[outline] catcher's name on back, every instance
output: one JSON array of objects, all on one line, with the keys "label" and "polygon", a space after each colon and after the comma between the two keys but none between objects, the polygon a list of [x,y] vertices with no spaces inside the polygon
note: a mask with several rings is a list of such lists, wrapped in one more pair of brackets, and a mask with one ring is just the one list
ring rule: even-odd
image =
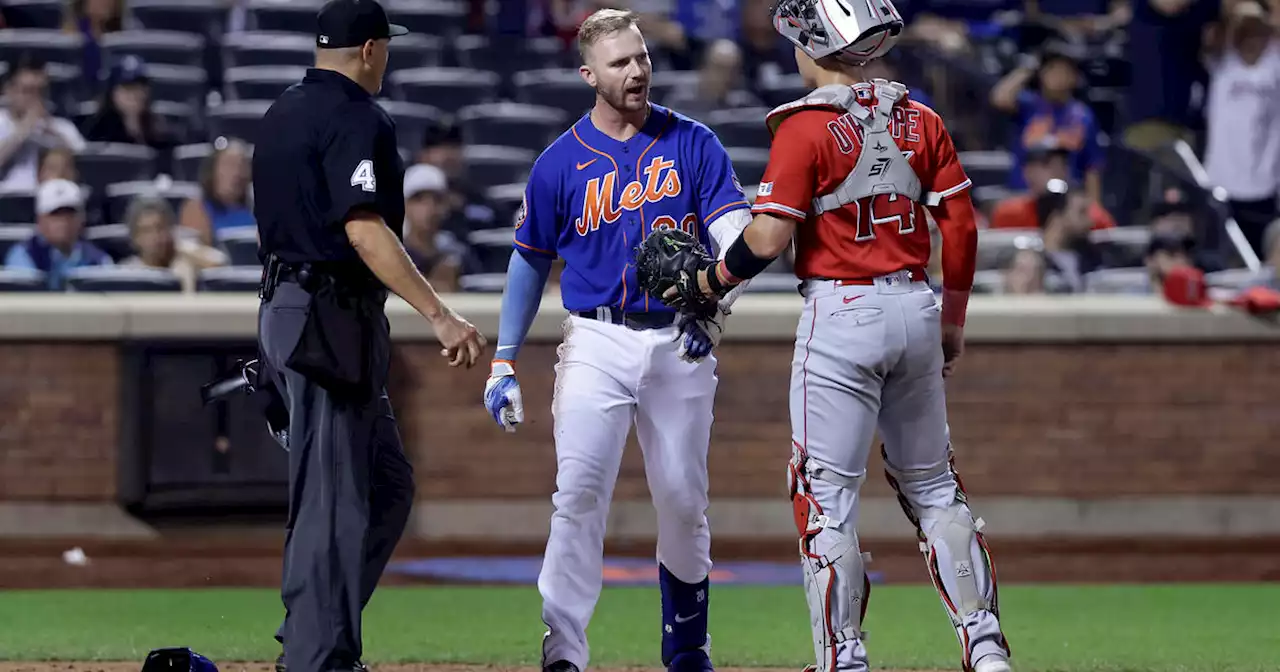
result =
[{"label": "catcher's name on back", "polygon": [[648,121],[633,138],[621,142],[596,129],[588,113],[550,145],[535,162],[515,224],[515,248],[520,254],[564,258],[565,265],[560,284],[565,309],[582,312],[609,305],[631,313],[671,310],[639,288],[634,261],[638,245],[654,230],[675,229],[690,233],[706,250],[712,247],[706,225],[725,213],[749,207],[727,155],[716,136],[704,125],[661,106],[652,105]]}]

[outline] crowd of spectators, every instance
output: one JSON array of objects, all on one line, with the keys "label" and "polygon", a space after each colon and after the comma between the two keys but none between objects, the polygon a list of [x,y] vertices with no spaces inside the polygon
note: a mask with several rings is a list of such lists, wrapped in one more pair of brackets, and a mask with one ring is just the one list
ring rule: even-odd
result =
[{"label": "crowd of spectators", "polygon": [[[983,216],[979,290],[1008,293],[1155,292],[1169,268],[1183,263],[1209,272],[1234,271],[1231,282],[1277,284],[1280,230],[1275,224],[1280,186],[1280,47],[1274,37],[1280,10],[1253,0],[898,0],[909,26],[897,50],[868,66],[866,76],[904,80],[914,99],[937,108],[954,130]],[[100,265],[171,272],[182,291],[198,291],[209,268],[253,267],[252,116],[306,63],[310,2],[292,3],[299,11],[268,17],[291,3],[207,0],[208,20],[181,22],[147,4],[148,14],[122,0],[33,0],[0,9],[0,38],[0,249],[6,270],[39,270],[41,288],[78,288],[74,268]],[[639,13],[655,59],[654,99],[711,125],[727,144],[744,185],[761,172],[768,141],[762,112],[803,92],[790,47],[772,28],[768,0],[510,0],[501,2],[404,3],[434,20],[413,27],[429,39],[392,52],[392,75],[383,92],[398,123],[407,165],[405,246],[420,269],[443,290],[494,289],[502,284],[477,280],[505,269],[504,232],[520,202],[520,181],[538,150],[591,103],[575,87],[573,37],[580,19],[602,6],[627,6]],[[1178,172],[1168,148],[1180,140],[1203,160],[1205,180],[1186,179],[1172,190],[1139,180],[1155,170]],[[138,147],[149,168],[138,175],[102,159],[102,147]],[[195,31],[196,50],[146,43],[148,31]],[[1245,258],[1222,228],[1229,215],[1249,249],[1265,266],[1238,273]],[[245,61],[244,38],[265,30],[273,43]],[[58,36],[73,38],[71,50],[42,49]],[[1123,163],[1125,155],[1149,158],[1149,171]],[[527,131],[531,124],[536,117],[550,133]]]}]

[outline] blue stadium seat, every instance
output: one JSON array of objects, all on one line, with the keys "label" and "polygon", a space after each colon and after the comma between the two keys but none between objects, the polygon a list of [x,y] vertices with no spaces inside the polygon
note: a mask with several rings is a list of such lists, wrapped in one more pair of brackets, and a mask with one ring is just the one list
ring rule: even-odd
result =
[{"label": "blue stadium seat", "polygon": [[797,100],[806,96],[813,89],[806,85],[798,74],[792,74],[781,77],[777,81],[764,84],[761,88],[761,93],[766,103],[772,108]]},{"label": "blue stadium seat", "polygon": [[314,0],[248,0],[246,21],[247,27],[253,30],[287,32],[315,35],[316,15],[322,3]]},{"label": "blue stadium seat", "polygon": [[1149,293],[1152,289],[1148,270],[1144,267],[1135,268],[1116,268],[1099,270],[1084,274],[1082,278],[1084,282],[1085,292],[1099,294],[1129,295]]},{"label": "blue stadium seat", "polygon": [[699,73],[692,71],[669,70],[654,72],[650,86],[650,94],[652,99],[656,101],[666,101],[676,89],[685,88],[689,86],[696,86],[699,78]]},{"label": "blue stadium seat", "polygon": [[225,32],[228,9],[226,0],[129,0],[128,7],[130,12],[139,23],[149,29],[170,30],[203,34],[207,36],[220,36]]},{"label": "blue stadium seat", "polygon": [[454,48],[459,64],[464,67],[497,72],[508,79],[519,71],[560,68],[565,66],[564,47],[557,38],[537,38],[522,40],[501,39],[496,42],[483,35],[462,35],[455,41]]},{"label": "blue stadium seat", "polygon": [[983,229],[978,232],[977,266],[979,270],[1001,269],[1019,249],[1043,249],[1040,229]]},{"label": "blue stadium seat", "polygon": [[263,116],[273,102],[268,100],[241,100],[226,102],[219,106],[210,109],[207,113],[208,136],[211,140],[220,137],[237,138],[255,145],[257,129]]},{"label": "blue stadium seat", "polygon": [[35,222],[34,192],[25,191],[12,191],[0,192],[0,225],[8,224]]},{"label": "blue stadium seat", "polygon": [[716,134],[724,146],[731,146],[768,149],[771,143],[771,138],[764,119],[770,110],[763,108],[741,108],[713,112],[706,117],[705,122]]},{"label": "blue stadium seat", "polygon": [[487,273],[469,274],[461,276],[459,282],[461,291],[465,292],[488,293],[502,293],[506,284],[506,272],[499,273]]},{"label": "blue stadium seat", "polygon": [[5,0],[4,7],[4,17],[9,28],[21,28],[60,29],[62,22],[64,0]]},{"label": "blue stadium seat", "polygon": [[307,68],[298,66],[240,66],[226,69],[223,74],[225,94],[228,100],[260,100],[273,101],[290,86],[302,80]]},{"label": "blue stadium seat", "polygon": [[758,184],[761,180],[768,162],[769,150],[749,147],[726,147],[736,175],[742,184]]},{"label": "blue stadium seat", "polygon": [[467,3],[447,0],[392,0],[385,5],[392,21],[405,26],[414,34],[431,35],[446,37],[452,37],[462,32],[466,26],[468,10]]},{"label": "blue stadium seat", "polygon": [[502,273],[506,271],[513,247],[515,229],[511,227],[504,227],[474,231],[468,234],[467,241],[480,267],[484,273]]},{"label": "blue stadium seat", "polygon": [[564,111],[574,120],[587,112],[595,103],[595,91],[584,82],[576,69],[547,69],[521,72],[514,74],[515,98],[520,102],[548,107],[558,108]]},{"label": "blue stadium seat", "polygon": [[222,229],[216,233],[216,242],[227,252],[232,266],[259,266],[257,229],[255,225]]},{"label": "blue stadium seat", "polygon": [[295,66],[308,67],[314,62],[315,46],[315,36],[303,34],[251,31],[245,31],[227,34],[222,42],[223,65],[227,68],[251,66]]},{"label": "blue stadium seat", "polygon": [[992,269],[988,270],[975,271],[972,291],[976,294],[981,294],[990,295],[1003,293],[1005,272],[999,269]]},{"label": "blue stadium seat", "polygon": [[790,273],[772,272],[766,272],[758,275],[752,279],[745,292],[766,293],[798,293],[799,280]]},{"label": "blue stadium seat", "polygon": [[39,270],[8,268],[0,267],[0,293],[21,292],[40,292],[47,291],[47,275]]},{"label": "blue stadium seat", "polygon": [[49,81],[49,99],[54,105],[56,110],[63,111],[70,109],[77,103],[92,96],[92,90],[88,81],[81,74],[81,68],[77,65],[50,62],[46,63],[45,71]]},{"label": "blue stadium seat", "polygon": [[82,62],[82,38],[78,33],[69,34],[56,29],[36,29],[0,29],[0,61],[15,62],[25,53],[44,62],[77,65]]},{"label": "blue stadium seat", "polygon": [[958,157],[967,174],[975,187],[999,185],[1007,184],[1009,173],[1013,165],[1013,157],[1008,151],[1000,150],[991,151],[973,151],[959,152]]},{"label": "blue stadium seat", "polygon": [[[168,131],[179,142],[185,141],[189,136],[194,125],[198,123],[196,112],[190,104],[163,100],[156,100],[151,102],[150,111],[152,116],[160,119]],[[97,112],[99,105],[96,99],[83,102],[75,106],[68,115],[80,128]]]},{"label": "blue stadium seat", "polygon": [[509,184],[492,186],[485,191],[485,197],[495,209],[495,221],[507,225],[512,225],[516,214],[523,201],[526,187],[524,183]]},{"label": "blue stadium seat", "polygon": [[174,180],[187,182],[198,182],[200,167],[203,162],[213,151],[213,146],[210,142],[183,145],[173,148],[171,166]]},{"label": "blue stadium seat", "polygon": [[186,199],[201,197],[201,190],[199,184],[192,182],[178,182],[153,180],[114,183],[106,186],[103,217],[107,223],[123,223],[129,204],[137,197],[153,197],[164,198],[178,213]]},{"label": "blue stadium seat", "polygon": [[495,100],[500,82],[498,75],[492,72],[458,68],[418,68],[395,71],[388,78],[394,90],[398,92],[397,98],[411,102],[429,105],[451,113],[468,106]]},{"label": "blue stadium seat", "polygon": [[135,55],[143,59],[148,65],[163,64],[203,67],[205,55],[205,39],[202,34],[150,29],[122,31],[105,34],[102,39],[102,46],[105,52],[116,59],[128,55]]},{"label": "blue stadium seat", "polygon": [[208,90],[208,83],[205,69],[201,67],[161,64],[147,66],[153,100],[172,101],[191,105],[196,109],[203,108]]},{"label": "blue stadium seat", "polygon": [[1208,287],[1240,290],[1253,286],[1267,283],[1274,278],[1265,270],[1256,271],[1245,268],[1239,268],[1214,272],[1206,274],[1205,279]]},{"label": "blue stadium seat", "polygon": [[5,256],[13,245],[27,240],[34,232],[34,225],[28,223],[24,224],[8,224],[0,225],[0,263],[1,265]]},{"label": "blue stadium seat", "polygon": [[168,293],[181,292],[181,281],[173,272],[161,269],[113,267],[84,267],[67,271],[67,284],[70,291],[77,292],[163,292]]},{"label": "blue stadium seat", "polygon": [[567,128],[570,122],[567,114],[562,109],[516,103],[499,103],[467,107],[457,113],[465,144],[486,144],[519,147],[540,152]]},{"label": "blue stadium seat", "polygon": [[262,269],[260,265],[255,264],[250,266],[233,266],[205,269],[199,273],[197,284],[198,291],[205,292],[230,293],[258,292],[261,283]]},{"label": "blue stadium seat", "polygon": [[445,39],[437,36],[411,33],[407,35],[399,36],[389,43],[388,72],[425,67],[439,67],[445,64]]},{"label": "blue stadium seat", "polygon": [[1096,246],[1105,266],[1110,267],[1134,267],[1143,266],[1147,248],[1151,237],[1150,230],[1144,226],[1127,226],[1090,231],[1089,241]]},{"label": "blue stadium seat", "polygon": [[112,257],[117,262],[133,255],[134,250],[129,229],[126,224],[106,224],[88,227],[84,230],[84,238]]},{"label": "blue stadium seat", "polygon": [[106,143],[88,143],[85,149],[77,155],[76,161],[81,181],[99,192],[103,192],[108,184],[116,182],[136,180],[149,180],[155,176],[157,154],[155,150],[141,145]]},{"label": "blue stadium seat", "polygon": [[973,188],[971,194],[974,203],[981,209],[988,210],[1000,202],[1017,194],[1017,192],[1001,184],[997,185],[986,185]]},{"label": "blue stadium seat", "polygon": [[464,147],[464,160],[466,164],[468,178],[472,183],[481,188],[525,181],[537,155],[534,151],[520,148],[488,145],[471,145]]},{"label": "blue stadium seat", "polygon": [[427,130],[437,124],[442,123],[445,116],[443,112],[437,108],[428,105],[399,101],[381,99],[377,102],[395,120],[398,145],[402,147],[420,147]]}]

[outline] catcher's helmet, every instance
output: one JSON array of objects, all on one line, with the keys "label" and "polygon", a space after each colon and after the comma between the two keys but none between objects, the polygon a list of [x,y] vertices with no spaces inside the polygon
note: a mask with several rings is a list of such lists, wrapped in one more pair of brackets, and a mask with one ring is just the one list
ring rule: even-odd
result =
[{"label": "catcher's helmet", "polygon": [[888,52],[895,44],[904,26],[901,15],[890,0],[779,0],[773,7],[773,21],[776,30],[815,60],[832,55],[847,63],[861,65]]}]

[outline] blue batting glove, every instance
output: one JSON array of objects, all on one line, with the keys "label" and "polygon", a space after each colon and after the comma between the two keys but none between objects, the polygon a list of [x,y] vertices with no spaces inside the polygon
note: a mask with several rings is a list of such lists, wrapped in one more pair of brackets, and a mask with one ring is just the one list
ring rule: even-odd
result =
[{"label": "blue batting glove", "polygon": [[676,338],[681,341],[677,353],[680,358],[688,362],[696,363],[706,358],[719,343],[723,333],[725,319],[730,312],[726,309],[719,306],[713,316],[704,318],[682,313],[679,322],[679,332]]},{"label": "blue batting glove", "polygon": [[494,360],[491,364],[491,373],[486,382],[484,393],[484,404],[496,423],[509,433],[515,432],[515,426],[521,423],[524,418],[522,395],[519,384],[515,376],[513,363],[505,360]]}]

